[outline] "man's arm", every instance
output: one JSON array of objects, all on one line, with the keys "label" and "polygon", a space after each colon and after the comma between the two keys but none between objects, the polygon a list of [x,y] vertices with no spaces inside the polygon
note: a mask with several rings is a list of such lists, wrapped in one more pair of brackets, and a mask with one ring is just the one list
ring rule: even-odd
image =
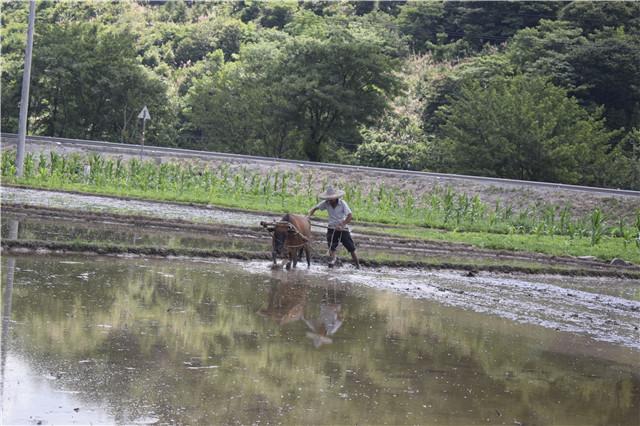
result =
[{"label": "man's arm", "polygon": [[313,216],[314,213],[319,209],[323,209],[324,201],[321,201],[320,203],[315,206],[310,210],[309,211],[307,215],[309,217]]},{"label": "man's arm", "polygon": [[343,228],[347,226],[352,220],[352,212],[346,201],[342,200],[341,199],[341,203],[344,207],[345,211],[347,214],[345,219],[340,223],[339,228]]},{"label": "man's arm", "polygon": [[352,220],[352,213],[349,213],[346,218],[342,221],[339,227],[339,228],[343,228],[349,224]]}]

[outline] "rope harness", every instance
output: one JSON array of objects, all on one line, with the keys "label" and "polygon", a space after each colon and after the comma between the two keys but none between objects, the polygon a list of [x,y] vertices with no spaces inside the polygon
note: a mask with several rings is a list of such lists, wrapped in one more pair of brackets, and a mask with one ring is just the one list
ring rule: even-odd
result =
[{"label": "rope harness", "polygon": [[[274,226],[283,225],[287,225],[287,227],[291,227],[295,235],[299,236],[303,241],[303,243],[295,245],[291,245],[287,243],[286,237],[284,243],[284,248],[297,248],[305,246],[309,242],[309,238],[302,234],[294,224],[290,222],[286,221],[279,221],[273,223]],[[275,229],[271,230],[268,232],[275,232]]]}]

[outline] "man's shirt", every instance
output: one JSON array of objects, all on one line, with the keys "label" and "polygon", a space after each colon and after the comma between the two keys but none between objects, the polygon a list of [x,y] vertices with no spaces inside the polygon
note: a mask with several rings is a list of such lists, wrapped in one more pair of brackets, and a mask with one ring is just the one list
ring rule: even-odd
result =
[{"label": "man's shirt", "polygon": [[[340,223],[344,221],[348,215],[352,213],[352,212],[347,203],[343,200],[339,199],[337,204],[335,208],[330,205],[329,200],[325,200],[319,203],[315,208],[319,210],[327,210],[329,217],[328,228],[333,229],[340,225]],[[346,226],[342,229],[348,230],[350,229]]]}]

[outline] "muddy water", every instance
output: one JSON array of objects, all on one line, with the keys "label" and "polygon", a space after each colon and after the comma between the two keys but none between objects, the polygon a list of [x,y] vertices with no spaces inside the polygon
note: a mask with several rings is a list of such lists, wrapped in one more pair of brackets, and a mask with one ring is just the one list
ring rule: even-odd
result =
[{"label": "muddy water", "polygon": [[2,215],[2,235],[8,235],[10,226],[17,221],[18,226],[17,240],[35,240],[61,242],[72,242],[77,241],[93,243],[124,245],[130,247],[146,246],[150,247],[216,249],[260,251],[267,252],[270,248],[271,242],[266,231],[262,238],[246,234],[236,235],[232,232],[228,234],[211,234],[193,231],[189,232],[116,223],[67,219],[58,218],[52,219],[35,215],[28,215],[8,213]]},{"label": "muddy water", "polygon": [[[211,206],[191,206],[184,204],[172,204],[161,202],[128,200],[111,197],[84,195],[44,190],[9,187],[2,187],[1,198],[3,203],[25,204],[32,206],[50,208],[71,208],[90,212],[135,215],[173,220],[184,220],[209,224],[222,224],[238,226],[256,226],[262,221],[281,218],[281,214],[265,214],[216,208]],[[315,231],[323,231],[326,227],[321,223],[312,225]],[[361,229],[355,225],[354,230]]]},{"label": "muddy water", "polygon": [[171,423],[228,424],[232,423],[339,424],[637,424],[640,407],[640,363],[637,350],[550,329],[465,310],[341,279],[351,273],[322,272],[319,268],[292,272],[268,271],[263,264],[76,257],[3,255],[2,394],[4,424]]}]

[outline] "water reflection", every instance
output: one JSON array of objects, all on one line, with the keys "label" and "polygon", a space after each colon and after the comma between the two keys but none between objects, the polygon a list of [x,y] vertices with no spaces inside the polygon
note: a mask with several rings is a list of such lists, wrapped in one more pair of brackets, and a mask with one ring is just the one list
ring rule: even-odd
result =
[{"label": "water reflection", "polygon": [[[488,423],[569,424],[636,424],[640,400],[637,352],[545,329],[362,288],[350,288],[321,276],[298,273],[247,273],[232,264],[48,256],[18,256],[12,287],[12,319],[6,363],[8,379],[3,398],[5,424],[28,424],[30,415],[46,422],[71,423],[81,414],[85,423],[110,419],[112,423],[147,422],[201,424],[305,423],[314,424],[484,424]],[[331,344],[315,348],[307,332],[333,340]],[[9,259],[4,258],[3,293],[9,288]],[[60,393],[71,397],[61,403]]]},{"label": "water reflection", "polygon": [[266,306],[258,311],[259,315],[270,319],[280,326],[303,319],[309,288],[293,279],[290,274],[282,274],[275,272],[280,277],[271,279],[270,288],[268,294]]},{"label": "water reflection", "polygon": [[[13,290],[15,270],[16,257],[9,256],[6,260],[6,279],[4,283],[2,294],[2,326],[0,346],[0,377],[1,381],[0,388],[0,397],[4,396],[5,372],[8,351],[9,332],[11,319],[12,301]],[[17,239],[19,228],[19,221],[15,219],[9,220],[7,239]]]},{"label": "water reflection", "polygon": [[307,326],[308,330],[305,334],[311,341],[314,347],[318,348],[324,345],[333,343],[332,336],[339,330],[343,323],[342,306],[342,301],[345,295],[344,290],[338,290],[337,285],[329,283],[323,286],[323,295],[318,305],[319,311],[312,306],[308,306],[308,297],[310,289],[308,283],[302,282],[295,273],[283,273],[278,271],[273,273],[265,306],[256,312],[261,316],[270,319],[278,325],[283,326],[294,322],[301,321]]},{"label": "water reflection", "polygon": [[305,335],[312,340],[314,347],[318,348],[323,345],[333,343],[332,337],[343,324],[342,307],[343,292],[338,292],[335,285],[329,284],[325,290],[320,306],[320,311],[319,316],[315,319],[303,318],[310,331]]}]

